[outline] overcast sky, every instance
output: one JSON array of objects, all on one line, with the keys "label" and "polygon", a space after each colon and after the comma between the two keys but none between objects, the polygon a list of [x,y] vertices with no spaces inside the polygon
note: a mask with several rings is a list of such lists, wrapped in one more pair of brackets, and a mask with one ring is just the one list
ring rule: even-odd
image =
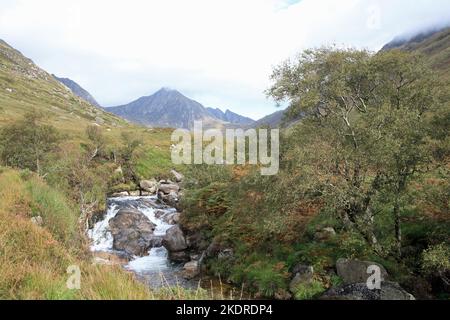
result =
[{"label": "overcast sky", "polygon": [[234,111],[256,119],[276,111],[274,103],[265,97],[264,91],[270,84],[269,77],[273,66],[306,48],[332,44],[377,50],[396,36],[450,21],[450,0],[444,0],[195,0],[38,0],[0,0],[0,37],[32,59],[48,72],[73,79],[85,88],[105,107],[127,103],[143,95],[149,95],[162,87],[174,88],[208,107],[217,107]]}]

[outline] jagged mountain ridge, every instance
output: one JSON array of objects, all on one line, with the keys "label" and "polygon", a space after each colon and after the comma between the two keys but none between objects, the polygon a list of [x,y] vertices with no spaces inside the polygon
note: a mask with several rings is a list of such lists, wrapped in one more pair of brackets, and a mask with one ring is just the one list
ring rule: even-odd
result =
[{"label": "jagged mountain ridge", "polygon": [[[202,120],[210,126],[222,128],[229,127],[233,124],[249,127],[255,127],[265,125],[273,127],[280,126],[283,118],[284,111],[278,111],[255,122],[250,119],[236,114],[228,110],[224,113],[221,109],[205,108],[199,103],[184,96],[175,90],[164,89],[159,91],[171,91],[174,97],[165,102],[152,96],[141,98],[127,105],[106,109],[130,121],[145,125],[167,127],[191,128],[193,120]],[[38,67],[30,60],[0,39],[0,63],[2,68],[0,72],[9,72],[2,79],[9,79],[0,83],[0,95],[11,96],[16,90],[14,86],[15,78],[26,79],[27,83],[46,82],[41,88],[50,85],[54,93],[64,99],[69,99],[69,103],[64,103],[65,107],[72,105],[76,99],[80,105],[79,99],[70,98],[66,91],[55,85],[56,79],[62,82],[62,78],[54,77]],[[450,66],[450,27],[445,29],[422,32],[415,36],[407,38],[398,37],[384,46],[382,50],[400,49],[422,53],[440,75],[447,77]],[[99,106],[89,93],[74,82],[65,81],[65,86],[78,96],[87,101],[85,111],[70,106],[71,113],[84,113],[95,121],[98,111],[89,109],[91,105]],[[27,95],[37,95],[39,90],[32,91],[28,90],[23,97],[21,105],[31,100]],[[78,94],[72,83],[84,90],[87,94],[80,90]],[[57,109],[58,103],[52,103],[52,109]],[[145,110],[144,105],[149,106],[150,110]]]},{"label": "jagged mountain ridge", "polygon": [[[163,88],[151,95],[142,97],[128,104],[120,106],[107,108],[107,110],[132,122],[147,126],[192,129],[195,121],[202,121],[205,127],[222,129],[247,122],[252,120],[230,112],[226,113],[219,113],[217,109],[206,108],[198,102],[183,95],[179,91],[167,88]],[[237,121],[233,123],[230,121]]]},{"label": "jagged mountain ridge", "polygon": [[217,108],[207,108],[208,112],[215,117],[223,121],[239,125],[251,125],[255,123],[255,120],[251,119],[252,118],[242,116],[227,109],[224,113],[221,109]]}]

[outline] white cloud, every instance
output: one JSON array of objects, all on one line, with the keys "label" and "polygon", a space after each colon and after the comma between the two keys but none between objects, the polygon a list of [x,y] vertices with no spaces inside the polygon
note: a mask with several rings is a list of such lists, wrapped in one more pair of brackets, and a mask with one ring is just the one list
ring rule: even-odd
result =
[{"label": "white cloud", "polygon": [[450,21],[450,2],[446,0],[425,1],[391,0],[220,0],[167,0],[161,1],[139,0],[39,0],[0,0],[0,36],[30,57],[49,72],[72,78],[88,89],[103,105],[115,105],[128,102],[140,96],[149,94],[163,86],[176,88],[207,106],[226,108],[257,118],[275,111],[274,104],[265,98],[263,91],[268,87],[272,67],[300,50],[308,47],[335,43],[377,49],[396,35],[443,21]]}]

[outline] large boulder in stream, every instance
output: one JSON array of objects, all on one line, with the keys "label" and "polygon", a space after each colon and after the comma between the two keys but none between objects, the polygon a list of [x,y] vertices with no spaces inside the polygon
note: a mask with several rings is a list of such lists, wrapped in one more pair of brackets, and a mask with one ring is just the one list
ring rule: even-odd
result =
[{"label": "large boulder in stream", "polygon": [[166,234],[163,239],[162,243],[165,248],[170,252],[179,252],[184,250],[188,248],[184,234],[180,227],[177,225],[167,230]]},{"label": "large boulder in stream", "polygon": [[190,261],[190,256],[188,252],[186,251],[180,251],[176,252],[169,252],[169,254],[168,256],[170,261],[177,263],[185,263],[189,261]]},{"label": "large boulder in stream", "polygon": [[140,181],[140,188],[145,191],[151,194],[155,194],[158,188],[158,182],[154,179],[150,180],[144,180]]},{"label": "large boulder in stream", "polygon": [[160,191],[165,194],[175,193],[175,194],[179,192],[180,191],[180,187],[176,184],[168,182],[164,183],[161,183],[159,187],[159,191]]},{"label": "large boulder in stream", "polygon": [[166,204],[175,208],[178,208],[179,200],[179,195],[175,192],[171,192],[168,194],[166,194],[162,192],[158,192],[158,198],[162,203]]},{"label": "large boulder in stream", "polygon": [[174,225],[179,224],[181,217],[181,213],[179,212],[174,212],[170,213],[165,214],[167,215],[162,216],[162,220],[166,223],[172,225]]},{"label": "large boulder in stream", "polygon": [[155,225],[144,214],[137,210],[133,209],[122,209],[117,213],[115,217],[110,220],[109,225],[109,229],[113,237],[113,249],[123,251],[127,254],[133,256],[145,256],[152,247],[160,246],[162,240],[158,237],[154,236]]}]

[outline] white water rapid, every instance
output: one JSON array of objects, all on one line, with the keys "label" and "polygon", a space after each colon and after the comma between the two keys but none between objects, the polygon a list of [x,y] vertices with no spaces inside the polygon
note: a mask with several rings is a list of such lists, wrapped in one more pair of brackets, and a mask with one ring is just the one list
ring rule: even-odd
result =
[{"label": "white water rapid", "polygon": [[[92,241],[91,250],[95,252],[119,253],[113,250],[113,238],[109,230],[109,222],[121,209],[128,208],[133,208],[138,210],[150,219],[156,226],[154,233],[155,236],[164,236],[169,228],[174,227],[163,220],[163,218],[166,214],[175,213],[176,209],[163,205],[158,204],[157,197],[121,197],[108,199],[108,208],[105,217],[100,221],[87,233]],[[152,287],[161,287],[169,285],[182,285],[188,287],[194,286],[179,276],[181,267],[170,263],[167,250],[163,247],[159,247],[150,249],[148,256],[142,257],[135,257],[124,266],[128,270],[133,271],[139,278],[147,283]],[[155,214],[155,211],[159,211],[158,218]]]}]

